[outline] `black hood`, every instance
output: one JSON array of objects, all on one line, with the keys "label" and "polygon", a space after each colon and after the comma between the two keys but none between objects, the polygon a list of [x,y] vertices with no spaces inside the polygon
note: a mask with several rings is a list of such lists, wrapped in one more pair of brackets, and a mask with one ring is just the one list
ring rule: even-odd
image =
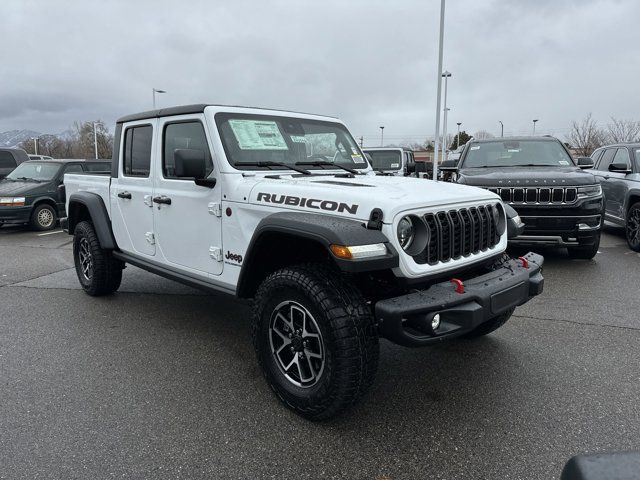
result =
[{"label": "black hood", "polygon": [[18,181],[14,181],[6,179],[2,179],[0,182],[0,196],[22,196],[29,194],[39,193],[46,190],[50,182],[42,183]]},{"label": "black hood", "polygon": [[500,167],[478,168],[466,168],[462,167],[459,171],[460,182],[467,185],[489,187],[524,186],[542,186],[546,185],[553,186],[566,185],[564,186],[591,185],[597,182],[595,178],[591,173],[574,166],[566,167]]}]

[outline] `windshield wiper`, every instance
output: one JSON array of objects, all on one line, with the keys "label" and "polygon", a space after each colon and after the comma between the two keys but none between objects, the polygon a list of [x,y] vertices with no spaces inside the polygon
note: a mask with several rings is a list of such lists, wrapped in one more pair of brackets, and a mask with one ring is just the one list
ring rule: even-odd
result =
[{"label": "windshield wiper", "polygon": [[295,163],[295,165],[308,166],[316,166],[320,167],[325,166],[336,167],[355,175],[361,174],[361,172],[351,168],[332,162],[317,160],[315,161],[300,161]]},{"label": "windshield wiper", "polygon": [[379,175],[386,176],[394,176],[392,172],[383,170],[382,169],[378,169],[373,171]]},{"label": "windshield wiper", "polygon": [[283,167],[293,170],[306,175],[311,175],[310,171],[300,168],[298,168],[293,165],[282,162],[266,161],[257,161],[253,162],[239,162],[235,165],[240,166],[248,166],[267,167],[267,168],[276,166]]},{"label": "windshield wiper", "polygon": [[39,183],[42,181],[32,178],[22,176],[24,177],[16,177],[16,180],[30,181]]}]

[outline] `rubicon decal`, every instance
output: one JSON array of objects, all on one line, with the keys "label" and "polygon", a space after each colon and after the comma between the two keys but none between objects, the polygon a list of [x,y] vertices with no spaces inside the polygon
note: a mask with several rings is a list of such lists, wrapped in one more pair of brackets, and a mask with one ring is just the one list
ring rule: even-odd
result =
[{"label": "rubicon decal", "polygon": [[260,192],[257,196],[257,201],[269,203],[303,207],[313,209],[319,209],[328,211],[345,212],[356,215],[359,205],[355,204],[350,204],[329,200],[315,199],[286,195],[280,195]]}]

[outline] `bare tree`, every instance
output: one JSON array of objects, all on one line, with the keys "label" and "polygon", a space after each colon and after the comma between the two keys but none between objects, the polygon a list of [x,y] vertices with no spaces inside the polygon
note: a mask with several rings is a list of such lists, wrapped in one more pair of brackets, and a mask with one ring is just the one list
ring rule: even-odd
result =
[{"label": "bare tree", "polygon": [[573,121],[570,131],[566,139],[576,150],[578,156],[588,156],[597,148],[601,146],[605,143],[605,133],[598,126],[596,121],[592,117],[590,112],[581,122]]},{"label": "bare tree", "polygon": [[473,136],[474,139],[481,140],[495,138],[495,136],[489,132],[485,130],[481,130],[476,132]]},{"label": "bare tree", "polygon": [[640,122],[632,120],[622,120],[611,117],[611,123],[607,125],[606,135],[605,139],[606,143],[636,142],[640,140]]},{"label": "bare tree", "polygon": [[[53,135],[41,135],[38,139],[38,153],[56,158],[95,158],[94,133],[94,122],[87,121],[85,122],[75,122],[72,132],[68,138],[63,138]],[[113,136],[103,122],[99,120],[95,122],[98,152],[98,158],[108,159],[112,157]],[[18,147],[23,149],[29,153],[33,153],[34,149],[33,140],[29,139],[21,143]]]}]

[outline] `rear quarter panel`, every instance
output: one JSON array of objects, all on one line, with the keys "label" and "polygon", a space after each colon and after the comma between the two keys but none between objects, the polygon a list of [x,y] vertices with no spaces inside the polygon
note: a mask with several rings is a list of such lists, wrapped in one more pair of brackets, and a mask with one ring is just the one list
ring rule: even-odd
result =
[{"label": "rear quarter panel", "polygon": [[83,191],[89,192],[97,194],[101,197],[110,216],[111,216],[109,195],[111,178],[108,174],[103,175],[89,174],[74,174],[64,174],[64,182],[66,193],[66,210],[69,211],[69,198],[75,193]]}]

